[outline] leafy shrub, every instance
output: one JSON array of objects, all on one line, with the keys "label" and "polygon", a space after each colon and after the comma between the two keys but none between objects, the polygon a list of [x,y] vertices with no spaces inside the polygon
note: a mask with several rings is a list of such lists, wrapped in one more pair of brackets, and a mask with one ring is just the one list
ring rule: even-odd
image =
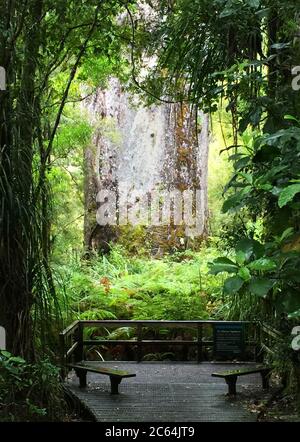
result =
[{"label": "leafy shrub", "polygon": [[235,251],[235,258],[222,257],[218,258],[212,263],[210,272],[215,275],[222,273],[230,274],[224,284],[224,294],[230,297],[236,303],[234,312],[245,319],[278,319],[282,314],[291,319],[299,317],[300,305],[298,290],[299,278],[297,269],[299,268],[300,258],[299,253],[285,249],[287,240],[291,237],[293,230],[288,228],[277,238],[267,244],[263,244],[255,240],[247,238],[242,239],[237,243]]},{"label": "leafy shrub", "polygon": [[63,415],[65,411],[65,406],[62,388],[59,379],[59,374],[58,369],[49,362],[49,360],[40,361],[34,364],[29,364],[23,359],[12,355],[6,351],[0,351],[0,399],[2,406],[0,412],[0,421],[27,421],[31,420],[42,421],[48,421],[59,420]]}]

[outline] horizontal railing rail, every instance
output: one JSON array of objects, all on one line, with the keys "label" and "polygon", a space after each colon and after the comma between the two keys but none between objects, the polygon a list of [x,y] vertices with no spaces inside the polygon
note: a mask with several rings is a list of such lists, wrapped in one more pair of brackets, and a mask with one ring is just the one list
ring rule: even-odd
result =
[{"label": "horizontal railing rail", "polygon": [[59,334],[62,335],[66,337],[74,332],[74,331],[79,325],[81,321],[78,320],[74,322]]},{"label": "horizontal railing rail", "polygon": [[[171,345],[178,346],[185,346],[189,347],[194,346],[197,348],[197,362],[203,361],[203,347],[213,347],[214,341],[208,336],[203,336],[204,327],[208,326],[213,327],[219,324],[242,324],[246,327],[249,326],[256,327],[256,323],[249,321],[234,321],[200,320],[181,321],[169,320],[164,321],[154,320],[85,320],[83,321],[76,321],[60,333],[62,367],[66,367],[71,361],[76,362],[84,359],[84,348],[88,346],[104,346],[120,345],[135,346],[138,363],[142,360],[143,347],[148,345],[163,346]],[[106,330],[113,328],[117,329],[122,327],[133,328],[135,332],[132,339],[103,339],[103,336],[98,339],[84,339],[84,329],[89,328],[102,328]],[[194,330],[194,338],[190,336],[188,339],[150,339],[143,336],[144,332],[148,329],[183,329]],[[245,340],[245,345],[256,349],[257,345],[256,334],[256,330],[252,339],[248,336]]]},{"label": "horizontal railing rail", "polygon": [[66,371],[66,367],[70,359],[74,356],[76,351],[79,358],[79,346],[81,331],[81,326],[80,321],[75,321],[73,323],[60,333],[59,337],[60,345],[61,366],[62,372],[62,377],[65,377]]},{"label": "horizontal railing rail", "polygon": [[228,323],[233,324],[253,324],[253,321],[233,321],[211,320],[83,320],[78,322],[85,326],[94,326],[98,327],[105,326],[126,326],[133,327],[139,325],[157,326],[162,327],[162,326],[175,327],[181,327],[185,328],[194,327],[198,325],[212,324],[224,324]]}]

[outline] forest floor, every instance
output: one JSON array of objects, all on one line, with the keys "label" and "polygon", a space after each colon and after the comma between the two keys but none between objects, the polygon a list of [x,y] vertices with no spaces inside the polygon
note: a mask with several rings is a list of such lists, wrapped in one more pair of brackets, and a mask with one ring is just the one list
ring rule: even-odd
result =
[{"label": "forest floor", "polygon": [[237,397],[237,403],[249,410],[254,415],[255,415],[258,422],[300,422],[300,415],[295,406],[295,398],[291,395],[285,394],[279,386],[273,383],[272,383],[269,391],[266,391],[253,387],[253,385],[243,386],[243,389]]}]

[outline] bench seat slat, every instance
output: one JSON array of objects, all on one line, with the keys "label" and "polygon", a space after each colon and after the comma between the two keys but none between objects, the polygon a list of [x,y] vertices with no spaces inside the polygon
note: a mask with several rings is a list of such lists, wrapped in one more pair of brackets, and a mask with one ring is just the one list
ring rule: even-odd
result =
[{"label": "bench seat slat", "polygon": [[240,376],[258,373],[260,373],[264,371],[269,371],[270,369],[269,367],[265,367],[260,366],[262,367],[257,367],[249,369],[244,369],[232,370],[218,373],[214,373],[213,372],[212,377],[217,377],[224,378],[232,376]]},{"label": "bench seat slat", "polygon": [[116,377],[121,378],[126,378],[135,377],[136,375],[137,374],[127,372],[127,371],[118,370],[104,367],[96,367],[83,363],[78,363],[76,364],[68,364],[69,367],[74,369],[81,370],[86,370],[92,372]]},{"label": "bench seat slat", "polygon": [[80,388],[85,388],[87,385],[87,372],[92,372],[104,375],[108,375],[110,379],[111,387],[111,394],[115,395],[119,393],[118,387],[121,382],[123,378],[135,377],[137,375],[134,373],[130,373],[126,371],[118,370],[104,367],[94,366],[88,364],[84,361],[79,362],[72,364],[68,364],[68,367],[74,369],[76,373],[79,378]]}]

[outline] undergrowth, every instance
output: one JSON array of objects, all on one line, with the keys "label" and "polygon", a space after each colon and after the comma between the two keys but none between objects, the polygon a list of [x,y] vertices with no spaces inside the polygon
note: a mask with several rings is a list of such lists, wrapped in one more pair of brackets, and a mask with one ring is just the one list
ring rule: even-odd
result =
[{"label": "undergrowth", "polygon": [[39,361],[34,364],[30,364],[20,357],[16,357],[5,351],[0,351],[0,422],[17,421],[54,421],[61,420],[64,416],[66,412],[66,405],[62,386],[59,381],[59,369],[48,360]]},{"label": "undergrowth", "polygon": [[198,252],[187,251],[175,253],[160,259],[153,259],[129,256],[121,246],[114,246],[109,255],[95,258],[89,261],[74,258],[72,264],[60,270],[60,282],[58,288],[62,297],[67,297],[69,306],[68,318],[86,320],[117,319],[130,319],[181,320],[202,319],[224,317],[227,304],[223,305],[221,291],[223,276],[208,275],[208,264],[221,253],[215,248],[204,248]]}]

